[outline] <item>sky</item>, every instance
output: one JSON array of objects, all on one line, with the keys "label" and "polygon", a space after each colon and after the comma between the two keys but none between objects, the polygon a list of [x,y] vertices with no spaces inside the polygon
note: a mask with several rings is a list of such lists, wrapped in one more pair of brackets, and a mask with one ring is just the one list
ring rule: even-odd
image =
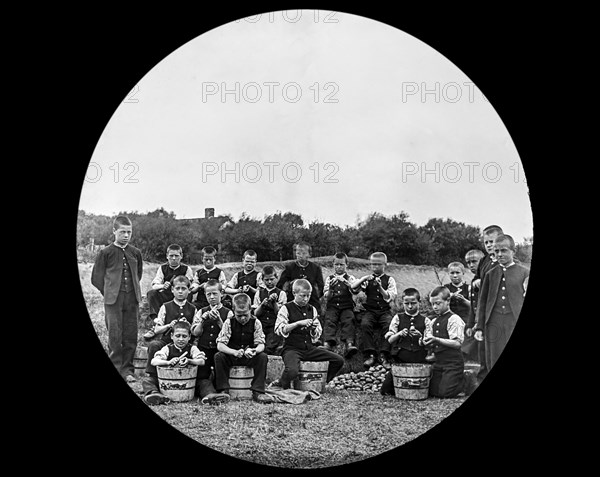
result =
[{"label": "sky", "polygon": [[90,213],[112,215],[120,211],[147,212],[163,207],[180,218],[202,217],[206,207],[214,207],[216,215],[231,214],[235,220],[243,213],[258,218],[280,211],[300,213],[306,223],[317,220],[342,226],[352,225],[374,211],[388,216],[406,211],[411,221],[421,226],[434,217],[449,218],[480,227],[498,223],[518,241],[533,235],[531,207],[519,155],[504,123],[476,85],[450,60],[418,39],[388,25],[356,15],[304,10],[260,15],[232,22],[198,36],[171,53],[140,79],[114,113],[96,144],[82,189],[79,208]]}]

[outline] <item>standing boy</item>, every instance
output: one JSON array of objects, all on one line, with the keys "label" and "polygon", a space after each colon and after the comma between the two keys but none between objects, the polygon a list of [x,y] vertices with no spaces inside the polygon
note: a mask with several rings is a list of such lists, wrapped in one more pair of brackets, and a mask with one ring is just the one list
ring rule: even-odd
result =
[{"label": "standing boy", "polygon": [[[469,284],[464,281],[464,265],[460,262],[456,261],[449,264],[448,267],[448,273],[450,277],[450,282],[443,285],[449,289],[451,293],[450,308],[454,313],[458,314],[465,323],[468,321],[471,305],[469,299]],[[461,348],[464,355],[464,346],[471,346],[474,341],[473,338],[465,336]]]},{"label": "standing boy", "polygon": [[488,370],[495,364],[507,343],[513,331],[522,308],[527,280],[529,275],[529,270],[525,267],[514,262],[515,243],[511,235],[497,235],[494,245],[494,251],[498,265],[486,273],[483,280],[478,303],[476,323],[474,328],[476,339],[485,342],[486,365]]},{"label": "standing boy", "polygon": [[108,346],[109,356],[114,366],[128,382],[135,382],[133,360],[137,344],[139,305],[141,300],[140,281],[143,271],[143,260],[140,250],[129,244],[132,236],[132,223],[127,216],[120,215],[114,219],[113,226],[114,242],[100,251],[97,256],[92,270],[91,279],[92,285],[98,289],[104,298],[105,320],[108,333]]},{"label": "standing boy", "polygon": [[[470,308],[469,313],[465,322],[465,339],[462,346],[463,356],[467,359],[479,362],[479,355],[478,350],[479,346],[479,342],[474,339],[473,334],[473,328],[475,324],[475,320],[479,290],[478,288],[473,287],[473,282],[476,278],[473,278],[469,287],[469,296]],[[483,258],[484,254],[480,249],[470,249],[465,256],[465,262],[470,271],[475,275],[477,271],[480,260]]]},{"label": "standing boy", "polygon": [[201,309],[209,305],[205,293],[205,287],[208,280],[213,279],[217,280],[221,285],[221,291],[225,288],[227,284],[226,278],[224,272],[219,267],[215,266],[216,250],[212,246],[207,246],[202,249],[202,260],[203,264],[196,272],[193,279],[191,291],[191,295],[196,294],[196,300],[193,302],[197,309]]},{"label": "standing boy", "polygon": [[[384,337],[392,345],[391,354],[391,360],[393,364],[406,363],[425,363],[427,351],[423,344],[423,337],[426,329],[430,324],[430,319],[419,313],[420,297],[420,293],[414,288],[407,288],[402,293],[402,303],[404,311],[395,315],[390,323],[389,330]],[[380,393],[384,395],[394,395],[393,377],[391,371],[388,371],[380,389]]]},{"label": "standing boy", "polygon": [[244,293],[235,294],[232,300],[234,318],[229,319],[225,322],[217,339],[217,345],[218,351],[215,356],[216,389],[221,393],[229,394],[229,373],[232,366],[248,366],[253,368],[254,374],[251,383],[252,396],[255,401],[261,403],[272,402],[272,397],[265,395],[265,383],[268,357],[264,352],[264,335],[260,321],[251,315],[251,302],[249,296]]},{"label": "standing boy", "polygon": [[[161,265],[158,269],[155,277],[151,283],[151,288],[147,293],[147,299],[149,307],[149,313],[148,317],[151,321],[155,319],[162,304],[167,302],[173,300],[173,294],[171,291],[171,283],[173,278],[177,276],[185,276],[192,282],[194,275],[191,267],[181,263],[183,256],[182,248],[177,244],[172,244],[167,247],[166,257],[168,261]],[[152,328],[142,336],[148,340],[156,336]]]},{"label": "standing boy", "polygon": [[363,353],[368,358],[363,362],[366,369],[372,366],[377,362],[373,328],[378,327],[380,334],[380,342],[379,361],[388,370],[392,367],[389,361],[390,343],[383,337],[388,330],[392,319],[390,302],[391,304],[397,295],[396,279],[384,273],[387,262],[387,255],[382,252],[376,252],[370,255],[370,265],[372,273],[354,281],[352,285],[352,290],[364,289],[366,296],[366,300],[364,304],[365,311],[360,314],[361,330]]},{"label": "standing boy", "polygon": [[285,292],[275,286],[277,279],[277,274],[275,268],[270,265],[266,265],[262,271],[262,276],[263,286],[259,286],[258,290],[254,297],[253,307],[255,316],[260,320],[265,337],[265,352],[269,355],[277,354],[277,349],[281,341],[281,337],[275,334],[274,329],[277,316],[280,308],[286,303],[287,299]]},{"label": "standing boy", "polygon": [[341,340],[345,345],[346,350],[344,358],[348,359],[358,352],[358,348],[354,345],[355,331],[354,323],[355,319],[353,308],[354,304],[353,296],[355,293],[351,286],[355,280],[354,276],[347,273],[348,258],[346,254],[341,252],[335,254],[333,261],[334,273],[326,278],[324,288],[324,295],[327,304],[326,307],[324,333],[324,345],[325,349],[332,350],[337,345],[336,336],[338,325],[341,329]]},{"label": "standing boy", "polygon": [[[491,225],[484,228],[482,235],[482,239],[486,255],[480,261],[476,273],[472,282],[472,287],[480,293],[482,281],[486,273],[497,265],[496,258],[494,254],[494,241],[503,231],[501,227],[497,225]],[[486,362],[485,341],[480,341],[478,344],[478,358],[480,366],[477,377],[479,383],[487,376],[488,370]]]},{"label": "standing boy", "polygon": [[312,292],[311,284],[305,279],[296,279],[292,286],[292,292],[294,296],[294,300],[287,303],[279,310],[275,326],[275,332],[285,339],[282,354],[284,369],[278,384],[284,389],[290,388],[290,384],[297,376],[299,372],[300,361],[329,361],[326,383],[333,379],[344,364],[344,359],[338,354],[315,345],[318,341],[322,331],[317,309],[309,303]]},{"label": "standing boy", "polygon": [[424,346],[432,346],[436,359],[433,365],[429,388],[429,395],[442,398],[452,398],[463,392],[467,395],[471,394],[475,388],[475,374],[469,370],[464,370],[464,362],[461,350],[461,345],[464,338],[464,321],[450,309],[451,294],[447,287],[441,286],[435,288],[430,295],[430,303],[436,316],[426,327],[423,342]]}]

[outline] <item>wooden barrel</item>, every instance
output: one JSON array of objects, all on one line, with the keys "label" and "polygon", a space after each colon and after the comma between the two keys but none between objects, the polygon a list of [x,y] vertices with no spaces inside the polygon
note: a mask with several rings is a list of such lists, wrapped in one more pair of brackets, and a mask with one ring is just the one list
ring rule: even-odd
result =
[{"label": "wooden barrel", "polygon": [[431,372],[432,365],[428,364],[402,363],[404,364],[396,364],[392,365],[392,374],[395,393],[396,398],[408,400],[420,400],[427,399],[428,395]]},{"label": "wooden barrel", "polygon": [[148,356],[148,347],[138,347],[135,353],[133,362],[134,366],[134,374],[137,376],[144,376],[147,364]]},{"label": "wooden barrel", "polygon": [[293,382],[294,389],[306,391],[310,390],[319,392],[320,393],[324,392],[326,381],[329,363],[328,361],[312,362],[314,361],[300,361],[299,372],[297,377]]},{"label": "wooden barrel", "polygon": [[252,398],[251,384],[254,376],[254,371],[251,367],[245,366],[234,366],[230,369],[229,378],[229,384],[230,388],[229,390],[230,398],[239,400]]},{"label": "wooden barrel", "polygon": [[180,367],[156,366],[160,391],[172,401],[176,402],[191,401],[194,397],[196,379],[198,366],[190,366]]}]

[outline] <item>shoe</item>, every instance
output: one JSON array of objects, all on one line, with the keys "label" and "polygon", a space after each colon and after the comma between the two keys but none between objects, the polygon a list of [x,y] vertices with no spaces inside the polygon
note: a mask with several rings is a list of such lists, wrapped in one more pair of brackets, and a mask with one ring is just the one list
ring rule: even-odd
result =
[{"label": "shoe", "polygon": [[276,387],[281,388],[282,386],[279,380],[280,379],[277,379],[273,381],[266,387],[268,388],[272,388]]},{"label": "shoe", "polygon": [[381,365],[385,368],[383,369],[390,370],[391,368],[391,364],[390,362],[385,355],[380,355],[380,359]]},{"label": "shoe", "polygon": [[144,340],[148,341],[155,337],[156,335],[155,331],[151,329],[145,333],[143,335]]},{"label": "shoe", "polygon": [[253,400],[256,402],[264,404],[275,402],[274,401],[272,397],[268,395],[263,393],[253,392]]},{"label": "shoe", "polygon": [[374,355],[370,355],[363,363],[366,368],[368,368],[374,365],[376,361],[375,357]]},{"label": "shoe", "polygon": [[156,391],[154,391],[144,397],[145,402],[150,405],[156,405],[165,404],[169,402],[168,398],[162,394]]},{"label": "shoe", "polygon": [[347,359],[349,359],[352,357],[359,351],[357,347],[353,345],[353,343],[349,341],[347,344],[346,352],[344,357]]},{"label": "shoe", "polygon": [[228,393],[223,392],[221,393],[211,393],[204,397],[201,401],[202,404],[217,405],[224,404],[230,401],[230,397]]},{"label": "shoe", "polygon": [[464,388],[465,396],[470,396],[476,389],[478,385],[477,381],[477,377],[476,373],[472,370],[464,370],[464,378],[465,386]]},{"label": "shoe", "polygon": [[134,375],[133,375],[130,374],[125,376],[125,379],[127,383],[133,383],[137,381]]}]

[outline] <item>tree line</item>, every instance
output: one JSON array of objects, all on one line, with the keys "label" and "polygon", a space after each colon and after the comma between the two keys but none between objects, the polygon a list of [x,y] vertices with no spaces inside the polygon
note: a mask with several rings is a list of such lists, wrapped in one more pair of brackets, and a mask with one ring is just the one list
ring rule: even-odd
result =
[{"label": "tree line", "polygon": [[[403,211],[388,217],[375,211],[352,226],[341,226],[315,221],[307,224],[298,213],[278,211],[261,219],[242,214],[238,220],[229,215],[194,220],[178,219],[174,213],[161,208],[147,213],[119,212],[130,217],[134,225],[133,244],[141,250],[146,261],[163,262],[167,245],[177,243],[182,246],[186,263],[199,264],[199,251],[205,246],[210,245],[218,249],[224,261],[237,261],[247,248],[257,251],[260,261],[280,261],[293,259],[293,244],[303,240],[312,245],[312,256],[328,256],[340,251],[353,257],[366,258],[374,251],[384,251],[389,260],[401,264],[446,266],[453,261],[464,261],[465,252],[474,248],[483,250],[480,228],[447,218],[432,218],[424,226],[418,226],[411,222],[407,213]],[[98,215],[78,210],[77,247],[86,247],[93,239],[94,245],[106,245],[112,242],[112,216]],[[528,264],[531,260],[532,238],[524,238],[517,246],[517,259]]]}]

